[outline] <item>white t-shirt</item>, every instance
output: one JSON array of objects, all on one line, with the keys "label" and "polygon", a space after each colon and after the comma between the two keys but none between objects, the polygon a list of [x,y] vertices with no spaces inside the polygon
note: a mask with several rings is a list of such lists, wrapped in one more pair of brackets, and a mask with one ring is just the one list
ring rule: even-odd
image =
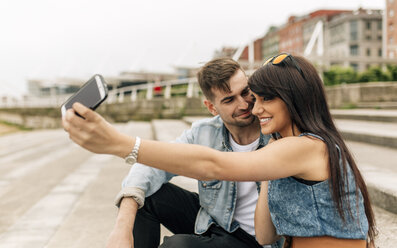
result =
[{"label": "white t-shirt", "polygon": [[[254,182],[237,182],[237,195],[236,206],[234,214],[234,219],[239,223],[241,228],[248,233],[255,236],[254,221],[254,215],[255,211],[256,203],[258,199],[258,195],[257,184]],[[259,138],[250,144],[246,145],[240,145],[235,142],[229,133],[229,138],[231,146],[234,152],[248,152],[256,150],[259,144]]]}]

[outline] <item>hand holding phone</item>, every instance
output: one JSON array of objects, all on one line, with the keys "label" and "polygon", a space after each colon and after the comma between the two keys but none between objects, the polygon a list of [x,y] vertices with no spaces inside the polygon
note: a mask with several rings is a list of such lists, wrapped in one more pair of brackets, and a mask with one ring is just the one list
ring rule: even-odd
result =
[{"label": "hand holding phone", "polygon": [[102,75],[96,74],[91,78],[72,96],[63,104],[61,108],[62,116],[64,116],[67,110],[71,108],[75,102],[79,102],[90,109],[94,110],[106,99],[108,95],[108,91],[107,86]]}]

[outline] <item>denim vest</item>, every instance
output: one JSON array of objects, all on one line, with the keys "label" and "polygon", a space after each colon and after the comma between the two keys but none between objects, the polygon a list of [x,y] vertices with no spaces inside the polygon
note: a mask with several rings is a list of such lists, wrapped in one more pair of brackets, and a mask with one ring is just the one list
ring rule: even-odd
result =
[{"label": "denim vest", "polygon": [[[233,232],[239,228],[239,223],[233,220],[237,197],[237,191],[236,182],[214,180],[212,181],[198,181],[199,197],[201,207],[198,213],[195,224],[195,234],[204,234],[212,224],[217,224],[225,230],[229,232]],[[191,129],[185,130],[181,136],[177,138],[175,142],[180,143],[198,144],[212,148],[220,151],[233,152],[230,145],[228,131],[224,125],[222,119],[218,116],[215,117],[200,120],[193,123]],[[156,169],[137,163],[131,169],[128,176],[123,180],[122,187],[138,187],[144,191],[147,198],[158,190],[162,185],[170,180],[175,175],[161,170]],[[258,149],[267,144],[271,136],[260,134],[259,144]],[[259,192],[260,186],[259,181],[257,185]],[[282,247],[273,245],[272,247]]]},{"label": "denim vest", "polygon": [[[269,181],[268,198],[269,208],[272,220],[278,235],[294,236],[299,237],[330,236],[338,238],[355,239],[366,239],[368,231],[368,222],[365,213],[363,199],[361,192],[359,193],[357,209],[355,178],[349,165],[347,167],[347,172],[349,183],[347,190],[347,196],[352,214],[350,215],[345,206],[344,209],[345,223],[341,218],[334,203],[330,189],[328,180],[310,186],[300,182],[292,177],[290,177]],[[304,133],[299,136],[309,135],[324,140],[320,137],[310,133]],[[340,155],[340,150],[338,146],[337,148]],[[340,158],[340,167],[342,162]]]}]

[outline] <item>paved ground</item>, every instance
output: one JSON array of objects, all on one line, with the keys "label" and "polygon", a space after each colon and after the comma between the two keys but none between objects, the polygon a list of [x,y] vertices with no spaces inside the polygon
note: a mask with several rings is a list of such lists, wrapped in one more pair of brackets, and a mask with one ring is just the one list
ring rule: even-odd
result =
[{"label": "paved ground", "polygon": [[[121,181],[129,169],[121,159],[103,155],[95,155],[85,151],[69,141],[67,134],[62,130],[45,130],[4,135],[0,137],[0,248],[26,247],[33,248],[46,247],[50,248],[69,247],[103,247],[113,226],[117,210],[113,203],[114,198],[120,188]],[[395,149],[386,149],[382,147],[354,142],[348,143],[360,164],[375,164],[386,170],[395,171],[396,154]],[[375,208],[376,217],[380,231],[378,247],[394,247],[397,242],[397,216],[380,208]],[[153,128],[156,132],[157,139],[165,141],[172,140],[188,126],[181,121],[163,121],[153,121]],[[152,138],[152,125],[147,122],[136,122],[117,126],[124,132],[146,138]],[[197,190],[197,185],[194,180],[181,177],[176,177],[173,181],[191,190]],[[163,235],[171,234],[163,228]]]},{"label": "paved ground", "polygon": [[[113,203],[114,198],[120,187],[120,182],[129,169],[122,160],[109,156],[92,154],[72,144],[64,130],[51,130],[1,136],[0,142],[0,247],[8,248],[17,247],[55,247],[103,247],[114,223],[117,210]],[[151,128],[150,123],[135,123],[131,125],[118,127],[123,131],[146,138],[151,138]]]}]

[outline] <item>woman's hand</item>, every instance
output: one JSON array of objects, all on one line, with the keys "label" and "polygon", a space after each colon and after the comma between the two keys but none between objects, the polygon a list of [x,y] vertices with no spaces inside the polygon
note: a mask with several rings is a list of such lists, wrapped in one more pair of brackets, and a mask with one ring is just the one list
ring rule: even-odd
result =
[{"label": "woman's hand", "polygon": [[[74,103],[72,109],[67,110],[66,114],[62,119],[62,124],[64,128],[69,134],[70,139],[79,145],[88,150],[95,153],[107,154],[111,154],[124,157],[132,150],[135,140],[119,132],[101,116],[97,113],[79,103]],[[83,118],[80,117],[75,113],[79,113]]]},{"label": "woman's hand", "polygon": [[277,241],[279,237],[276,233],[276,231],[271,219],[270,213],[268,205],[268,182],[264,181],[261,185],[261,189],[259,197],[257,203],[255,211],[255,235],[257,240],[259,244],[263,245],[267,244],[271,244]]}]

